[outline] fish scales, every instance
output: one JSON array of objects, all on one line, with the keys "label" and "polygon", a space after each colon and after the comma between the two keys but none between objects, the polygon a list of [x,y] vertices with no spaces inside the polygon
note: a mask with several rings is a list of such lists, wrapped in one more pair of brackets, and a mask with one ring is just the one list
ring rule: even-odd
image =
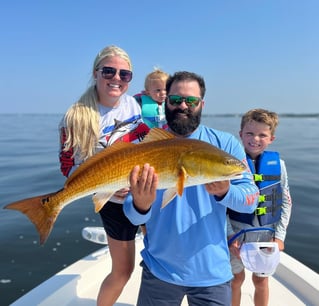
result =
[{"label": "fish scales", "polygon": [[167,189],[163,196],[163,205],[169,203],[176,194],[182,195],[184,187],[206,183],[214,181],[237,178],[247,167],[236,158],[206,142],[195,140],[175,137],[171,134],[163,130],[155,128],[151,130],[142,143],[136,144],[118,142],[91,157],[78,167],[66,181],[63,188],[59,191],[22,200],[7,205],[3,208],[17,210],[25,214],[36,227],[40,236],[40,244],[44,243],[49,235],[58,216],[63,207],[76,200],[94,194],[93,201],[98,212],[116,191],[125,187],[129,187],[129,174],[135,165],[143,166],[147,162],[154,168],[159,180],[158,189]]}]

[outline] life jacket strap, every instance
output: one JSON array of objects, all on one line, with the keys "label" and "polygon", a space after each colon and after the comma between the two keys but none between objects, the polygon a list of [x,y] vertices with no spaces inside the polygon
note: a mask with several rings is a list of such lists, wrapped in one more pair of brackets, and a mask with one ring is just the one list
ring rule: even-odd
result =
[{"label": "life jacket strap", "polygon": [[270,213],[274,213],[279,209],[281,208],[279,207],[257,207],[255,211],[255,215],[259,216],[262,215],[268,214]]},{"label": "life jacket strap", "polygon": [[280,195],[281,194],[276,193],[275,194],[265,195],[266,194],[260,195],[259,196],[259,203],[263,203],[267,201],[271,201],[273,202],[277,200],[278,197],[279,199]]},{"label": "life jacket strap", "polygon": [[257,174],[253,174],[254,178],[254,181],[257,182],[279,180],[281,179],[280,175],[271,175]]}]

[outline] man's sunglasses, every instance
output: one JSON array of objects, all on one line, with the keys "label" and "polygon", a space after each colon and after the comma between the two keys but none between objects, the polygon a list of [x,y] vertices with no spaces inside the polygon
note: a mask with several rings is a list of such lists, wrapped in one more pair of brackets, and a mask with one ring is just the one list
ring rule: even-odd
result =
[{"label": "man's sunglasses", "polygon": [[[103,67],[101,68],[97,68],[96,70],[101,72],[102,77],[105,79],[112,79],[116,74],[118,70],[116,68],[110,67]],[[119,74],[121,81],[129,83],[132,79],[133,75],[132,71],[123,69],[119,69]]]},{"label": "man's sunglasses", "polygon": [[177,95],[169,95],[167,98],[168,103],[175,107],[180,105],[183,102],[185,102],[188,107],[192,107],[193,108],[199,105],[199,104],[202,100],[201,98],[192,96],[184,97]]}]

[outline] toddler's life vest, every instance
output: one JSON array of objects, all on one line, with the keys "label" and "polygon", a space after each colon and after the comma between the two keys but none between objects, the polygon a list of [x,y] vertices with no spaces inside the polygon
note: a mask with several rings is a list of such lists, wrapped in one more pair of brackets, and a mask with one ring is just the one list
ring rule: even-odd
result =
[{"label": "toddler's life vest", "polygon": [[142,114],[143,121],[151,128],[157,127],[162,128],[166,128],[167,122],[166,124],[165,111],[165,107],[164,102],[161,104],[159,104],[150,97],[150,96],[142,94],[139,94],[134,96],[134,97],[140,105],[141,106]]},{"label": "toddler's life vest", "polygon": [[280,183],[281,178],[280,157],[278,152],[264,151],[259,157],[255,165],[251,158],[247,155],[247,160],[254,177],[254,180],[260,191],[259,203],[254,213],[249,214],[237,212],[232,210],[228,210],[230,219],[254,226],[253,222],[255,215],[257,215],[260,226],[269,224],[273,224],[279,221],[281,213],[282,197],[282,191]]}]

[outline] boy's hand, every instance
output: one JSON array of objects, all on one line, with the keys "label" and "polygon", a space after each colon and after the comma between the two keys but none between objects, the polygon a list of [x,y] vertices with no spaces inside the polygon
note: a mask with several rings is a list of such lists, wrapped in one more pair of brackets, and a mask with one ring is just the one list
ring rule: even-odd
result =
[{"label": "boy's hand", "polygon": [[279,251],[283,251],[284,249],[284,242],[281,240],[277,238],[274,238],[274,242],[277,242],[279,250]]},{"label": "boy's hand", "polygon": [[[231,253],[239,259],[240,259],[240,246],[241,246],[238,240],[234,240],[236,241],[233,241],[231,245],[229,245],[229,249]],[[232,238],[232,236],[231,236],[227,238],[229,239],[228,240]]]}]

